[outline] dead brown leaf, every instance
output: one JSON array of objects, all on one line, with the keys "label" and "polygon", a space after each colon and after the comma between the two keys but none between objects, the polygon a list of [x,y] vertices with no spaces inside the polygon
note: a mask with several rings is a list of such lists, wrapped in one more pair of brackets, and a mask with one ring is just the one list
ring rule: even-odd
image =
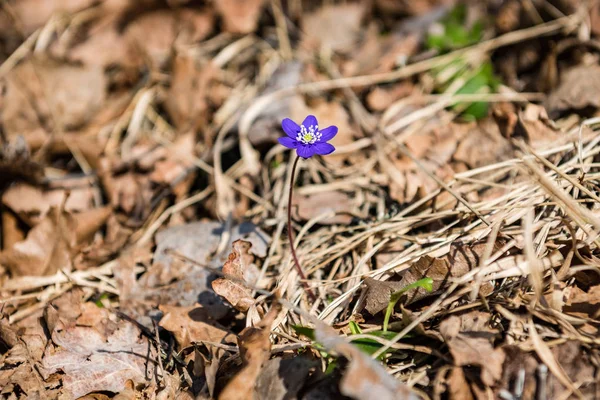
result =
[{"label": "dead brown leaf", "polygon": [[[134,251],[128,251],[120,257],[114,271],[120,293],[121,308],[135,316],[147,326],[152,326],[151,320],[146,316],[153,304],[188,307],[198,303],[202,305],[214,319],[222,318],[230,309],[224,302],[211,288],[210,283],[217,276],[202,265],[214,268],[221,267],[227,259],[228,251],[218,252],[223,235],[230,234],[229,245],[234,241],[240,239],[247,240],[253,244],[251,252],[261,257],[265,257],[269,238],[264,232],[251,223],[245,223],[232,227],[229,232],[228,225],[213,221],[197,222],[174,226],[161,231],[155,236],[156,246],[153,256],[148,248],[138,248]],[[135,267],[140,264],[148,265],[147,271],[140,277],[136,276]],[[197,262],[180,259],[180,255]]]},{"label": "dead brown leaf", "polygon": [[4,211],[2,214],[2,218],[1,222],[2,226],[2,246],[5,248],[9,248],[13,247],[17,243],[23,241],[25,238],[25,234],[19,225],[19,220],[12,212],[8,211]]},{"label": "dead brown leaf", "polygon": [[[547,398],[574,397],[573,392],[561,383],[561,380],[548,370],[548,366],[535,357],[535,353],[526,351],[514,346],[504,346],[503,348],[507,356],[504,365],[503,377],[495,392],[501,389],[510,390],[515,380],[523,380],[523,399],[536,399],[536,393],[545,393]],[[576,383],[583,398],[593,398],[599,386],[592,367],[588,362],[590,354],[576,341],[568,341],[553,347],[549,355],[556,359],[567,378]],[[542,374],[548,378],[543,379]]]},{"label": "dead brown leaf", "polygon": [[297,398],[299,390],[304,386],[310,374],[310,369],[317,366],[317,362],[302,356],[297,356],[292,358],[286,358],[278,357],[268,360],[264,365],[260,374],[257,379],[256,392],[258,398],[274,400],[284,400]]},{"label": "dead brown leaf", "polygon": [[[407,292],[407,296],[406,305],[437,293],[447,287],[451,279],[462,276],[473,269],[479,266],[487,244],[484,240],[476,243],[467,244],[460,242],[456,242],[452,244],[448,255],[441,258],[435,258],[428,256],[422,257],[414,263],[411,266],[404,274],[401,283],[406,286],[426,277],[433,279],[433,292],[428,292],[421,288],[411,290]],[[484,295],[490,293],[493,287],[489,282],[481,286],[480,293]],[[499,250],[501,244],[497,243],[494,246],[494,251]]]},{"label": "dead brown leaf", "polygon": [[145,175],[131,171],[119,174],[114,172],[119,163],[116,158],[101,158],[98,173],[108,198],[111,204],[115,210],[124,212],[129,218],[127,222],[135,227],[140,224],[150,211],[150,205],[154,191],[150,181],[145,179]]},{"label": "dead brown leaf", "polygon": [[234,336],[218,325],[215,321],[211,321],[210,313],[200,305],[198,304],[190,307],[181,307],[162,305],[158,307],[164,314],[159,324],[163,328],[173,333],[181,349],[188,347],[191,343],[199,343],[206,341],[216,343],[233,342]]},{"label": "dead brown leaf", "polygon": [[73,43],[66,43],[61,41],[54,43],[51,49],[52,53],[61,58],[64,58],[87,65],[97,65],[103,68],[114,68],[118,66],[122,69],[133,69],[141,67],[144,60],[135,53],[131,52],[124,35],[120,31],[119,18],[123,16],[118,13],[108,13],[90,24],[80,27],[82,36],[85,35],[86,39],[82,41],[77,41]]},{"label": "dead brown leaf", "polygon": [[[174,192],[181,191],[187,194],[189,187],[189,182],[196,176],[192,173],[187,173],[192,164],[191,160],[194,155],[195,138],[193,132],[181,135],[175,140],[170,150],[165,152],[163,157],[153,154],[148,157],[152,160],[152,165],[145,165],[146,157],[140,159],[139,163],[140,167],[145,168],[152,171],[149,177],[151,181],[163,186],[171,186]],[[160,148],[151,153],[161,152],[159,150],[165,150],[164,148]],[[180,181],[182,184],[175,184]]]},{"label": "dead brown leaf", "polygon": [[[348,76],[388,72],[398,67],[398,64],[412,56],[418,51],[420,43],[418,34],[406,32],[393,32],[389,35],[382,36],[378,26],[371,24],[365,32],[364,37],[357,49],[351,53],[352,58],[343,64],[341,68],[343,75]],[[387,91],[394,97],[401,97],[402,92],[413,88],[412,83],[406,81],[394,86],[401,89],[399,93],[395,91]]]},{"label": "dead brown leaf", "polygon": [[528,104],[524,110],[519,113],[519,122],[526,134],[529,141],[533,148],[540,149],[546,148],[550,145],[556,145],[562,135],[553,122],[548,116],[545,109],[541,106],[533,104]]},{"label": "dead brown leaf", "polygon": [[349,224],[355,215],[360,215],[358,208],[360,205],[355,198],[341,191],[332,191],[330,192],[321,192],[305,195],[299,193],[294,195],[292,205],[294,212],[299,219],[307,221],[327,213],[335,213],[335,215],[325,219],[320,219],[318,223],[325,224]]},{"label": "dead brown leaf", "polygon": [[261,10],[266,0],[216,0],[215,5],[216,11],[222,16],[224,24],[224,30],[228,32],[242,34],[250,33],[256,30]]},{"label": "dead brown leaf", "polygon": [[103,104],[106,96],[106,81],[103,69],[98,66],[72,65],[47,59],[42,59],[35,62],[36,71],[42,85],[51,112],[58,120],[54,120],[60,130],[69,130],[78,128],[89,122]]},{"label": "dead brown leaf", "polygon": [[399,15],[419,15],[426,14],[436,7],[447,6],[454,2],[451,0],[434,0],[412,1],[382,0],[375,0],[375,6],[386,14]]},{"label": "dead brown leaf", "polygon": [[114,397],[113,400],[136,400],[136,396],[135,385],[133,381],[132,380],[128,380],[125,384],[125,388]]},{"label": "dead brown leaf", "polygon": [[[367,293],[365,303],[366,310],[373,315],[385,309],[390,301],[391,294],[419,280],[427,277],[433,279],[433,292],[428,292],[422,288],[412,289],[407,292],[404,304],[409,304],[438,293],[447,287],[451,279],[459,277],[479,266],[487,244],[485,241],[467,245],[460,242],[456,242],[451,245],[449,254],[441,258],[436,258],[428,256],[423,256],[411,265],[403,275],[401,281],[378,281],[368,277],[364,281],[367,287]],[[480,293],[484,295],[489,294],[494,287],[488,282],[484,282],[480,289]],[[500,249],[497,244],[495,250]]]},{"label": "dead brown leaf", "polygon": [[600,284],[592,287],[586,292],[575,286],[570,290],[566,304],[563,308],[563,312],[583,318],[589,318],[596,319],[600,318]]},{"label": "dead brown leaf", "polygon": [[176,18],[173,10],[155,10],[143,14],[127,25],[124,34],[131,53],[138,54],[142,58],[150,59],[154,67],[159,69],[167,65],[171,55],[173,44],[176,38]]},{"label": "dead brown leaf", "polygon": [[449,398],[459,400],[473,400],[473,396],[470,389],[463,370],[461,367],[453,367],[450,372],[448,379],[448,384]]},{"label": "dead brown leaf", "polygon": [[[46,350],[42,362],[43,371],[46,376],[59,372],[65,373],[62,377],[63,393],[76,398],[95,391],[105,391],[120,392],[125,388],[126,382],[130,379],[139,383],[145,383],[154,379],[153,369],[157,368],[155,351],[146,338],[140,335],[140,331],[135,325],[122,321],[118,329],[107,338],[95,329],[86,327],[74,326],[53,332],[52,339],[56,347],[50,347]],[[88,379],[91,375],[95,379]]]},{"label": "dead brown leaf", "polygon": [[552,116],[568,110],[582,110],[588,107],[596,109],[600,108],[600,100],[597,95],[600,90],[600,66],[596,65],[580,65],[570,69],[563,74],[559,86],[553,91],[549,95],[545,104]]},{"label": "dead brown leaf", "polygon": [[75,235],[76,223],[72,216],[56,208],[52,208],[44,219],[29,232],[25,240],[14,244],[12,248],[4,250],[0,255],[0,263],[6,265],[13,276],[27,276],[51,275],[62,269],[71,269],[71,258],[74,253],[74,248],[76,244],[76,239]]},{"label": "dead brown leaf", "polygon": [[8,267],[13,276],[26,276],[52,275],[61,269],[70,270],[73,257],[81,245],[91,239],[92,235],[104,225],[111,212],[109,208],[92,209],[78,214],[70,214],[55,207],[50,209],[46,217],[37,225],[31,229],[24,241],[14,243],[12,247],[7,249],[0,253],[0,262]]},{"label": "dead brown leaf", "polygon": [[233,250],[223,267],[222,271],[225,277],[219,278],[212,282],[213,290],[218,294],[223,297],[239,311],[246,312],[254,302],[251,288],[255,286],[259,273],[258,267],[254,263],[254,256],[248,252],[252,246],[250,242],[242,240],[237,240],[232,244]]},{"label": "dead brown leaf", "polygon": [[380,112],[385,110],[393,103],[400,99],[410,95],[414,88],[414,87],[410,82],[404,81],[387,88],[378,86],[371,90],[367,96],[366,100],[368,105],[371,110]]},{"label": "dead brown leaf", "polygon": [[[198,221],[182,225],[173,226],[158,233],[155,238],[157,247],[155,252],[153,266],[149,273],[155,276],[147,282],[152,285],[163,285],[170,281],[184,276],[181,271],[171,265],[176,259],[172,254],[167,254],[167,250],[175,251],[203,265],[208,265],[215,268],[222,266],[227,260],[228,254],[225,248],[222,253],[216,254],[221,243],[222,235],[230,234],[229,246],[240,238],[251,244],[249,248],[250,253],[259,257],[265,257],[267,253],[267,246],[269,242],[268,235],[252,223],[245,222],[232,227],[230,232],[226,232],[227,225],[214,221],[208,221],[202,222]],[[154,274],[155,269],[159,270]]]},{"label": "dead brown leaf", "polygon": [[2,145],[0,149],[0,189],[15,181],[24,180],[33,183],[38,183],[42,181],[44,174],[42,166],[30,159],[30,152],[27,144],[23,136],[19,135],[13,138],[11,142],[7,142],[0,133],[0,144]]},{"label": "dead brown leaf", "polygon": [[475,365],[481,367],[481,380],[485,385],[492,386],[502,377],[503,365],[506,356],[504,352],[501,348],[494,349],[492,342],[496,332],[488,326],[490,319],[490,315],[482,312],[475,311],[459,316],[452,316],[444,320],[440,325],[440,332],[449,348],[452,355],[457,366],[464,366]]},{"label": "dead brown leaf", "polygon": [[366,8],[365,4],[359,3],[349,3],[345,4],[326,5],[313,12],[303,14],[302,19],[302,27],[304,34],[304,46],[317,50],[322,47],[330,50],[342,52],[348,52],[354,49],[359,37],[362,20],[366,12]]},{"label": "dead brown leaf", "polygon": [[[455,172],[449,162],[456,152],[458,144],[474,128],[476,124],[456,123],[443,124],[430,122],[423,129],[414,133],[406,144],[411,153],[418,158],[426,169],[444,181],[451,180]],[[438,189],[439,185],[409,158],[401,154],[390,154],[389,159],[382,153],[379,157],[386,166],[385,169],[390,178],[390,195],[401,204],[411,202]],[[442,200],[438,198],[438,202]]]},{"label": "dead brown leaf", "polygon": [[[590,361],[590,355],[582,345],[575,341],[568,341],[551,349],[554,357],[560,364],[562,369],[571,380],[572,382],[576,382],[579,390],[584,398],[594,398],[600,389],[600,384],[597,378],[597,372]],[[548,380],[548,389],[547,393],[549,398],[557,398],[572,392],[559,378],[551,374]]]},{"label": "dead brown leaf", "polygon": [[95,0],[23,0],[13,5],[14,18],[19,21],[25,34],[29,34],[39,27],[47,22],[54,13],[74,13],[95,4]]},{"label": "dead brown leaf", "polygon": [[[48,106],[42,84],[36,73],[35,63],[28,59],[12,69],[6,77],[5,91],[2,101],[1,117],[3,129],[9,140],[18,135],[23,136],[29,149],[34,151],[42,146],[47,140],[48,136],[45,125],[41,121],[50,121],[50,110]],[[19,145],[17,149],[21,149],[25,146]]]},{"label": "dead brown leaf", "polygon": [[600,34],[600,2],[594,2],[590,9],[590,24],[591,30],[594,35],[599,36]]},{"label": "dead brown leaf", "polygon": [[374,315],[383,310],[388,306],[392,294],[406,286],[402,282],[390,281],[380,281],[369,277],[365,277],[364,282],[367,288],[367,293],[365,303],[365,308],[370,314]]},{"label": "dead brown leaf", "polygon": [[164,104],[166,110],[171,117],[176,128],[181,132],[196,131],[207,123],[209,106],[207,94],[211,92],[214,81],[217,75],[217,71],[212,63],[206,63],[202,66],[195,58],[185,54],[177,54],[173,61],[173,68],[171,84],[167,93]]},{"label": "dead brown leaf", "polygon": [[85,179],[73,181],[75,188],[68,190],[68,198],[66,189],[45,190],[39,187],[24,183],[18,183],[13,185],[4,192],[2,196],[2,203],[13,211],[22,220],[32,227],[41,221],[52,207],[58,207],[64,203],[65,211],[72,212],[77,212],[89,210],[93,205],[93,190],[89,184],[89,180]]},{"label": "dead brown leaf", "polygon": [[494,120],[489,118],[479,122],[470,130],[460,142],[453,157],[457,161],[463,162],[472,168],[476,168],[501,161],[511,157],[512,149],[508,141],[501,135],[498,127]]},{"label": "dead brown leaf", "polygon": [[[179,9],[166,8],[149,11],[142,14],[129,23],[125,29],[124,36],[130,52],[134,57],[149,58],[155,68],[161,68],[166,66],[171,58],[173,51],[180,45],[184,46],[201,41],[212,32],[214,24],[213,14],[210,9],[200,10],[183,8]],[[132,58],[130,54],[127,58]]]},{"label": "dead brown leaf", "polygon": [[238,343],[240,350],[240,355],[244,363],[242,370],[236,374],[219,395],[219,400],[253,400],[255,397],[255,392],[259,376],[264,365],[270,357],[272,344],[270,338],[272,324],[281,310],[279,303],[275,303],[262,320],[254,327],[246,327],[239,335]]}]

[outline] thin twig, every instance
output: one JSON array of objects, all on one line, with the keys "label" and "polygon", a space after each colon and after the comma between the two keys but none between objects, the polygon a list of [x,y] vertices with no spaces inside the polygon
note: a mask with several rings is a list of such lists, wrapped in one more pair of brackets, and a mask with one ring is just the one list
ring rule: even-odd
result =
[{"label": "thin twig", "polygon": [[301,281],[307,292],[307,293],[313,302],[317,300],[317,298],[309,287],[305,273],[303,271],[297,256],[295,247],[294,242],[291,218],[292,201],[293,197],[294,180],[296,169],[300,158],[301,157],[297,156],[294,161],[293,165],[290,179],[288,203],[287,216],[287,224],[288,238],[289,240],[291,253],[298,273],[301,279]]}]

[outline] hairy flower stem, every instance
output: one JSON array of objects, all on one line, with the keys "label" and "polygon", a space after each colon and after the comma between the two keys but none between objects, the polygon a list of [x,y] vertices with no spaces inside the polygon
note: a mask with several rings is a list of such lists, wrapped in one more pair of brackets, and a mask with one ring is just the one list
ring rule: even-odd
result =
[{"label": "hairy flower stem", "polygon": [[316,296],[314,294],[310,288],[307,282],[307,278],[300,265],[295,249],[291,219],[292,200],[293,196],[294,181],[296,170],[300,157],[296,157],[293,165],[290,180],[289,195],[288,199],[287,220],[287,225],[288,237],[290,244],[290,248],[297,272],[301,279],[304,287],[307,293],[313,302],[317,300]]}]

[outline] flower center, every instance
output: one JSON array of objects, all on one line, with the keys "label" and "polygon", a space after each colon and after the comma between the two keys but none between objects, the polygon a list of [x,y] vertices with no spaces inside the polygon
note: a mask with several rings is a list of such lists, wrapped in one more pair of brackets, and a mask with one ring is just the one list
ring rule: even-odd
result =
[{"label": "flower center", "polygon": [[301,129],[297,136],[296,140],[301,142],[304,144],[313,144],[321,139],[322,134],[318,131],[318,125],[310,125],[308,128],[301,124],[300,129]]}]

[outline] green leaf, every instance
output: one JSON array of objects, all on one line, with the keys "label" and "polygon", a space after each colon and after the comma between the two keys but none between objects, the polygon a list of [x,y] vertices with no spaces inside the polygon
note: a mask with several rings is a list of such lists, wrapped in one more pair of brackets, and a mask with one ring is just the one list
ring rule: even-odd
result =
[{"label": "green leaf", "polygon": [[102,293],[99,298],[95,301],[95,305],[100,308],[105,308],[103,303],[102,300],[110,298],[108,293]]},{"label": "green leaf", "polygon": [[426,277],[406,286],[398,291],[392,294],[390,298],[384,319],[383,326],[383,331],[387,332],[389,320],[394,309],[396,304],[404,293],[410,290],[415,289],[420,287],[430,292],[433,290],[433,282],[432,278]]},{"label": "green leaf", "polygon": [[329,375],[333,373],[338,365],[337,361],[335,358],[331,357],[327,366],[324,374],[327,375]]},{"label": "green leaf", "polygon": [[351,333],[356,335],[357,334],[361,334],[362,332],[361,328],[359,326],[356,322],[352,321],[350,321],[349,326]]},{"label": "green leaf", "polygon": [[[381,343],[374,339],[365,338],[353,339],[350,337],[352,343],[358,347],[362,351],[370,355],[374,354],[383,346]],[[379,337],[388,340],[392,340],[396,336],[397,332],[374,331],[367,334],[375,337]],[[384,353],[377,358],[381,360],[385,358],[387,354],[391,353],[395,351],[394,349],[389,349]],[[409,335],[403,336],[408,337]]]},{"label": "green leaf", "polygon": [[479,42],[483,36],[483,25],[480,21],[476,21],[470,28],[466,27],[467,10],[465,5],[461,4],[453,8],[440,22],[442,29],[442,33],[429,33],[426,39],[426,47],[430,49],[434,49],[440,52],[446,52],[465,47]]},{"label": "green leaf", "polygon": [[[499,84],[498,79],[494,76],[492,64],[485,61],[473,75],[457,92],[457,94],[466,94],[489,93],[494,92]],[[487,102],[474,102],[467,106],[463,103],[459,103],[451,107],[456,110],[462,110],[462,115],[464,119],[471,120],[480,119],[487,116],[489,106]]]},{"label": "green leaf", "polygon": [[307,327],[306,327],[299,325],[292,325],[292,327],[298,335],[303,335],[314,341],[315,339],[314,329]]}]

